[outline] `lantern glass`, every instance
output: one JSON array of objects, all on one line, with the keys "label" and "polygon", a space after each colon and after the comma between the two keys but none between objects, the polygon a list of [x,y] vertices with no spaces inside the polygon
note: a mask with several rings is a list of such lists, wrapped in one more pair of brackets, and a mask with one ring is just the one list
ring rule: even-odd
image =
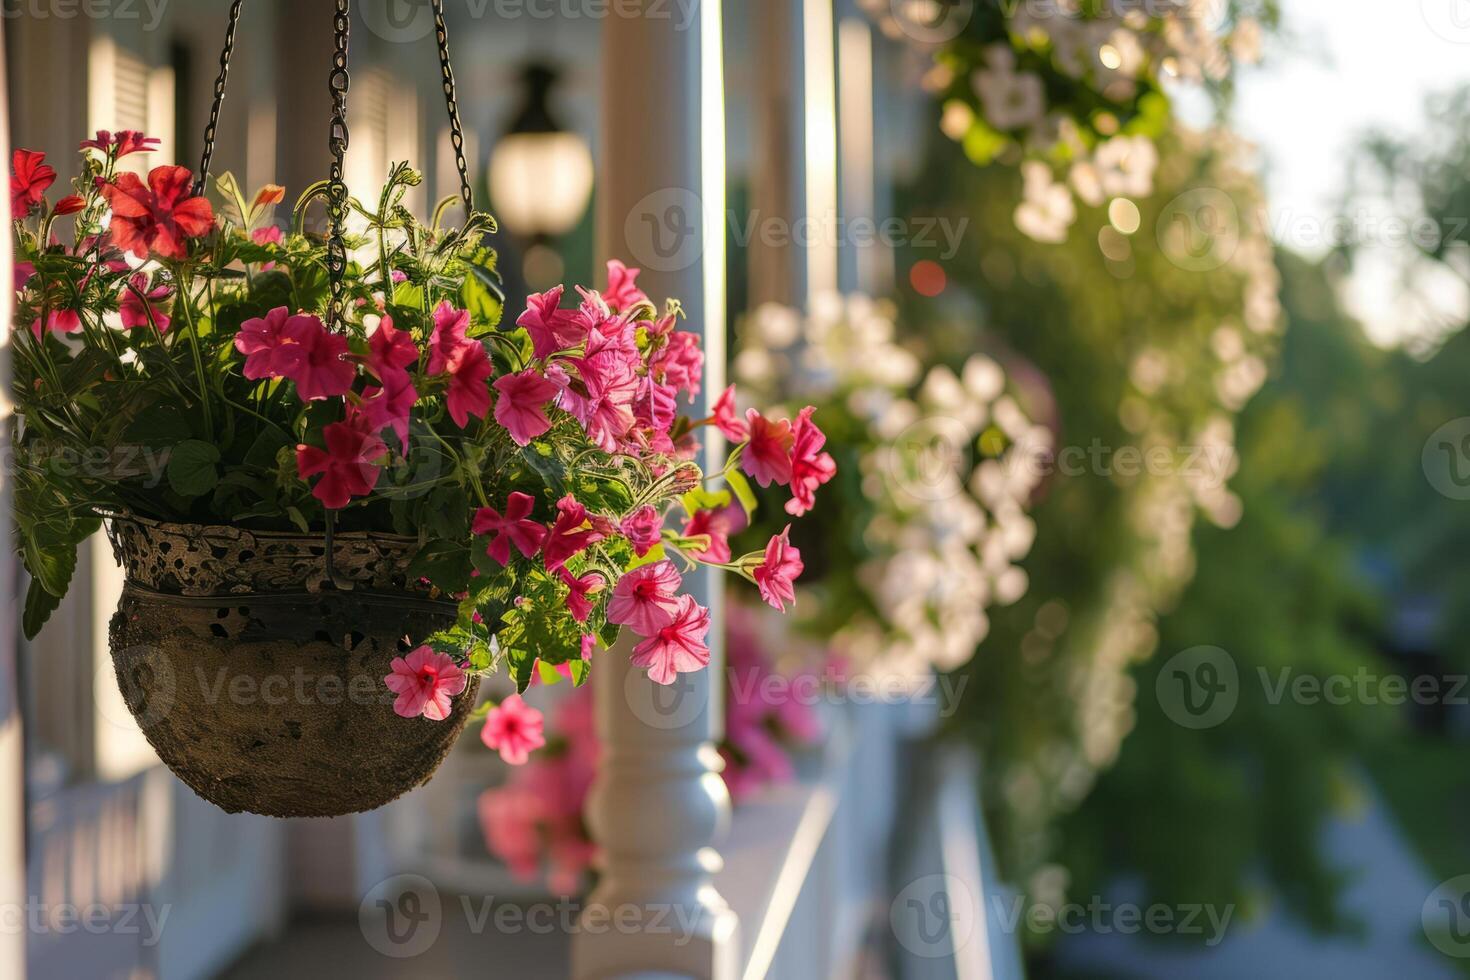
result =
[{"label": "lantern glass", "polygon": [[489,178],[496,215],[505,227],[514,234],[528,237],[561,235],[571,230],[581,218],[587,206],[593,183],[593,162],[587,144],[577,133],[563,131],[510,133],[500,141],[492,155]]}]

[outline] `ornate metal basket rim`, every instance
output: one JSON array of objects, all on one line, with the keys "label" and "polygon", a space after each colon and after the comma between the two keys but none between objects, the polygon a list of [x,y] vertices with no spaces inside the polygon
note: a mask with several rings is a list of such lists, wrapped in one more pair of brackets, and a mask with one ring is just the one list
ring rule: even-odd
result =
[{"label": "ornate metal basket rim", "polygon": [[333,534],[331,569],[325,559],[327,535],[286,531],[260,531],[229,524],[195,524],[161,521],[120,512],[103,514],[115,558],[124,569],[127,582],[151,592],[196,597],[275,593],[316,593],[333,588],[417,594],[433,593],[408,575],[408,565],[419,545],[418,539],[401,535],[367,531],[340,532]]}]

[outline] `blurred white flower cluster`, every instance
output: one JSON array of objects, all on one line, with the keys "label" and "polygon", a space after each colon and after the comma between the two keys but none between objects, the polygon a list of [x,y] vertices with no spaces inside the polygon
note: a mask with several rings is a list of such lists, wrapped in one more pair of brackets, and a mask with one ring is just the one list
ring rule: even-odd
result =
[{"label": "blurred white flower cluster", "polygon": [[[1022,0],[998,3],[997,17],[982,17],[973,8],[995,0],[928,0],[918,4],[860,0],[887,35],[913,42],[936,59],[923,78],[926,87],[944,101],[941,129],[982,163],[1008,150],[1025,156],[1023,198],[1013,216],[1019,230],[1038,241],[1063,242],[1076,217],[1077,201],[1096,208],[1118,198],[1141,199],[1151,195],[1158,155],[1151,136],[1166,129],[1170,111],[1165,85],[1223,83],[1237,65],[1260,60],[1263,29],[1255,0],[1162,0],[1093,4],[1075,0]],[[950,25],[942,37],[922,28],[916,18]]]},{"label": "blurred white flower cluster", "polygon": [[958,374],[945,365],[935,366],[922,376],[919,360],[894,342],[893,308],[866,296],[830,296],[816,302],[810,316],[771,303],[758,308],[746,321],[734,370],[742,389],[776,401],[817,404],[824,418],[835,409],[851,420],[861,477],[859,499],[828,497],[835,517],[861,534],[866,557],[854,577],[877,616],[854,618],[833,638],[839,651],[864,663],[880,662],[897,671],[950,670],[968,661],[989,630],[988,606],[1014,602],[1026,592],[1028,578],[1018,563],[1031,549],[1036,527],[1026,511],[1052,447],[1052,431],[1031,421],[1008,389],[1006,374],[997,362],[981,353],[971,356]]}]

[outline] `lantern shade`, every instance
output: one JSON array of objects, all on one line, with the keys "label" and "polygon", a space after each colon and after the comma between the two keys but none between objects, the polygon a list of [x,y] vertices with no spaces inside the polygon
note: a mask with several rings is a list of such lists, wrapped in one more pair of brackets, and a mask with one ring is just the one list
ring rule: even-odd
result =
[{"label": "lantern shade", "polygon": [[508,231],[531,239],[564,234],[577,224],[588,205],[594,177],[591,153],[585,141],[576,133],[566,130],[555,117],[550,104],[550,94],[559,75],[550,65],[532,62],[522,72],[523,100],[507,133],[496,146],[490,162],[490,188],[497,214]]},{"label": "lantern shade", "polygon": [[578,224],[587,206],[593,184],[593,163],[587,144],[575,133],[563,131],[510,133],[495,147],[490,166],[490,188],[497,217],[510,232],[528,237],[561,235]]}]

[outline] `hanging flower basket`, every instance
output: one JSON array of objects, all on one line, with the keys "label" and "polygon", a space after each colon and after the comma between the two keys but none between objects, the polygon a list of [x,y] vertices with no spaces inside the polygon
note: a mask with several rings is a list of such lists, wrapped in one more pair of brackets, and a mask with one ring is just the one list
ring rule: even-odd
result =
[{"label": "hanging flower basket", "polygon": [[336,591],[326,579],[323,536],[246,531],[236,527],[169,524],[118,516],[107,524],[115,555],[127,574],[124,592],[109,630],[114,664],[124,700],[161,759],[198,794],[229,812],[246,811],[284,817],[323,816],[370,810],[427,781],[468,721],[479,679],[473,676],[441,725],[396,715],[393,695],[382,683],[394,659],[407,654],[405,636],[428,636],[453,625],[458,604],[411,585],[407,567],[418,546],[412,538],[364,533],[335,536],[333,570],[353,591]]},{"label": "hanging flower basket", "polygon": [[[69,195],[47,199],[57,174],[38,152],[16,150],[11,177],[17,300],[13,334],[17,540],[30,578],[23,627],[33,637],[68,590],[78,547],[107,518],[128,582],[110,637],[123,695],[162,758],[193,789],[224,808],[278,815],[330,815],[375,807],[427,779],[465,722],[488,715],[481,739],[512,759],[539,745],[539,717],[475,701],[478,676],[503,669],[522,692],[539,668],[584,682],[594,651],[612,645],[624,625],[640,636],[631,657],[658,684],[708,665],[710,613],[682,590],[682,575],[702,564],[740,574],[778,608],[792,602],[802,560],[783,530],[765,549],[734,558],[705,530],[707,511],[755,507],[748,480],[791,487],[790,514],[803,514],[832,470],[810,410],[792,419],[736,415],[730,389],[700,418],[683,414],[701,390],[703,355],[675,300],[658,307],[636,284],[638,271],[610,261],[606,286],[564,309],[562,287],[530,297],[513,325],[503,324],[490,216],[474,210],[463,156],[460,197],[443,200],[425,225],[402,204],[420,174],[396,163],[375,202],[351,198],[341,176],[346,149],[347,15],[337,3],[330,178],[302,192],[287,224],[274,219],[285,189],[271,184],[248,196],[228,173],[206,181],[226,73],[221,71],[199,179],[178,165],[130,173],[131,158],[157,142],[135,132],[101,133],[82,144],[83,167]],[[702,470],[700,434],[719,431],[737,445],[714,473]],[[437,34],[454,146],[462,144],[442,17]],[[306,212],[320,199],[327,208],[325,235],[310,232]],[[446,228],[443,215],[461,200],[466,223]],[[227,69],[239,3],[234,4],[222,68]]]}]

